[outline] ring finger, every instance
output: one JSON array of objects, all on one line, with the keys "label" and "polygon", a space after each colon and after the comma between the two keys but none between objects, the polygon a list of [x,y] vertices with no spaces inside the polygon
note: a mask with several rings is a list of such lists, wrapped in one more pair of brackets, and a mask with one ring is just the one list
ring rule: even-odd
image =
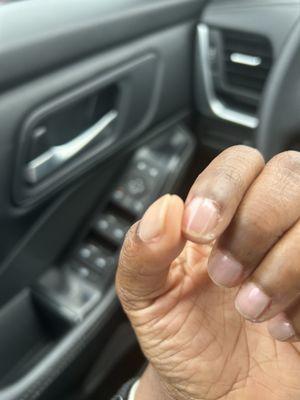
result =
[{"label": "ring finger", "polygon": [[276,244],[251,276],[250,279],[243,284],[236,298],[236,307],[245,318],[257,322],[268,320],[276,315],[285,309],[296,300],[300,293],[300,249],[299,245],[300,237],[300,221],[295,226],[290,229]]},{"label": "ring finger", "polygon": [[269,332],[273,338],[279,341],[283,341],[294,342],[300,341],[300,301],[298,300],[284,312],[279,314],[272,319],[268,323],[268,328]]}]

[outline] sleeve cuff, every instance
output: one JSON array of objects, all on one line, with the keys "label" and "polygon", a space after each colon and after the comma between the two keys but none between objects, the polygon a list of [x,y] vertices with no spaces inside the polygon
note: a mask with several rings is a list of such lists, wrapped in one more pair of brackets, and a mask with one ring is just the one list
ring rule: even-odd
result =
[{"label": "sleeve cuff", "polygon": [[114,396],[112,400],[135,400],[135,395],[138,387],[139,381],[140,380],[133,379],[126,383],[125,383],[118,393],[118,394]]},{"label": "sleeve cuff", "polygon": [[137,380],[132,387],[129,393],[128,400],[135,400],[135,398],[138,387],[140,381],[138,380]]}]

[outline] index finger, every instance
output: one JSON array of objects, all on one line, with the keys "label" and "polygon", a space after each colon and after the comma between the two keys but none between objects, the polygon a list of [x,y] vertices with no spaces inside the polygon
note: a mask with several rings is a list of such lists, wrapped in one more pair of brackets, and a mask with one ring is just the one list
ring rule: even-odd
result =
[{"label": "index finger", "polygon": [[211,242],[218,238],[225,230],[231,221],[242,199],[253,182],[263,169],[265,164],[262,156],[257,149],[240,145],[231,147],[223,152],[216,158],[212,162],[199,176],[192,187],[187,198],[183,222],[183,231],[187,239],[202,244]]}]

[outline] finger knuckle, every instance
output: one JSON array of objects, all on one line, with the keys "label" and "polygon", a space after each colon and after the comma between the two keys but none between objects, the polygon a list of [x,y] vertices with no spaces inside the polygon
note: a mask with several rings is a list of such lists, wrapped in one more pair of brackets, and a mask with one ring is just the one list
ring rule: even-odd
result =
[{"label": "finger knuckle", "polygon": [[289,150],[291,151],[286,151],[279,154],[274,157],[270,162],[271,166],[275,165],[275,166],[281,173],[289,176],[295,178],[300,179],[300,152]]},{"label": "finger knuckle", "polygon": [[136,255],[136,247],[134,238],[136,229],[135,225],[133,225],[126,234],[125,238],[119,257],[117,273],[116,278],[116,283],[117,293],[119,294],[118,290],[121,286],[119,283],[125,279],[126,280],[130,270],[130,267],[132,264]]},{"label": "finger knuckle", "polygon": [[131,291],[129,291],[127,287],[123,285],[123,284],[118,274],[117,273],[115,283],[115,287],[116,293],[121,304],[125,312],[127,312],[134,308],[134,300]]},{"label": "finger knuckle", "polygon": [[226,154],[241,160],[246,163],[253,163],[253,162],[264,165],[265,161],[263,156],[258,149],[249,146],[243,145],[236,145],[230,147],[224,151],[224,154]]},{"label": "finger knuckle", "polygon": [[126,234],[122,248],[120,253],[119,262],[119,267],[125,267],[126,265],[130,265],[136,256],[137,251],[136,247],[137,247],[135,238],[136,236],[137,225],[135,223],[128,231]]},{"label": "finger knuckle", "polygon": [[236,166],[232,164],[228,164],[225,168],[223,167],[219,167],[216,172],[219,176],[227,182],[231,184],[234,188],[239,188],[243,187],[243,178],[242,173]]},{"label": "finger knuckle", "polygon": [[246,184],[245,176],[249,176],[249,171],[254,171],[250,174],[255,176],[255,171],[262,169],[264,165],[264,161],[262,156],[259,151],[253,148],[246,146],[241,145],[237,145],[227,149],[223,152],[224,161],[218,168],[217,174],[232,184],[235,188],[239,189],[239,188],[243,189]]},{"label": "finger knuckle", "polygon": [[276,219],[276,215],[275,210],[271,209],[268,201],[261,201],[260,204],[254,205],[243,212],[239,217],[239,227],[238,232],[242,231],[247,232],[251,235],[253,234],[256,238],[256,240],[262,241],[266,241],[276,236],[280,237],[281,232],[274,230],[274,220]]}]

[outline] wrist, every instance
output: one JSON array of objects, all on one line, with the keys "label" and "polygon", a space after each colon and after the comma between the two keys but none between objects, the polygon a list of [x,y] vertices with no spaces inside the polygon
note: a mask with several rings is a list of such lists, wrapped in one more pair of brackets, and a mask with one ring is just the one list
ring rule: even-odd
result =
[{"label": "wrist", "polygon": [[159,376],[150,363],[140,379],[135,396],[135,400],[152,400],[156,399],[163,400],[174,400],[174,398],[169,395],[167,390],[165,386],[162,382]]}]

